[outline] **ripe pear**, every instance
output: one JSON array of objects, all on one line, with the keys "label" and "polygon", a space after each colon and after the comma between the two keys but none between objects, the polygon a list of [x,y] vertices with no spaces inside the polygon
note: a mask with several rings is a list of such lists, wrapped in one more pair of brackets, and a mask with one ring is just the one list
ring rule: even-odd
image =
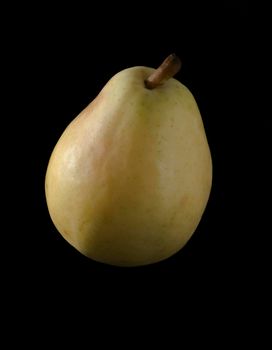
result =
[{"label": "ripe pear", "polygon": [[182,84],[172,77],[180,68],[180,60],[174,54],[169,56],[157,70],[141,66],[125,69],[112,77],[98,95],[67,127],[54,148],[48,165],[45,184],[46,198],[50,215],[56,227],[63,237],[82,254],[97,261],[118,266],[134,266],[150,264],[166,259],[180,250],[190,238],[196,229],[207,204],[211,188],[212,178],[212,161],[201,116],[196,102],[190,91]]}]

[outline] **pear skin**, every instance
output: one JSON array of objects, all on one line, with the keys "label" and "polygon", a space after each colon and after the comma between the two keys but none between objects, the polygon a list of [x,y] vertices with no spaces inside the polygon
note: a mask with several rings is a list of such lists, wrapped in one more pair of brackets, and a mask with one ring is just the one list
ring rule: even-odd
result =
[{"label": "pear skin", "polygon": [[156,70],[145,67],[132,67],[124,70],[115,75],[105,86],[99,94],[67,127],[54,148],[47,169],[45,184],[46,199],[50,215],[57,229],[66,240],[82,254],[97,261],[118,266],[134,266],[150,264],[166,259],[180,250],[188,241],[196,229],[207,205],[212,183],[212,160],[201,116],[196,102],[192,94],[183,84],[171,77],[151,89],[146,87],[145,82]]}]

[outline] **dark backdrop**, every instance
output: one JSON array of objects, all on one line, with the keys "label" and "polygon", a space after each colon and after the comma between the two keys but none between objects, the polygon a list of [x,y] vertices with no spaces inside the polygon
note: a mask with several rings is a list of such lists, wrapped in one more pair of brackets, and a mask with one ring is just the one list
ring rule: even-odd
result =
[{"label": "dark backdrop", "polygon": [[[20,59],[16,61],[17,88],[21,113],[17,117],[19,141],[19,170],[22,181],[19,186],[21,194],[16,204],[20,209],[20,216],[13,222],[17,226],[13,251],[9,258],[13,263],[14,275],[29,282],[50,286],[60,283],[67,283],[71,287],[81,284],[91,286],[94,278],[99,278],[113,287],[118,276],[118,281],[137,280],[144,284],[154,277],[168,276],[179,284],[196,283],[201,290],[212,284],[225,287],[240,283],[249,272],[250,258],[247,253],[247,245],[250,235],[244,226],[248,215],[244,209],[248,202],[246,186],[246,176],[248,165],[249,134],[246,129],[251,127],[250,108],[248,108],[249,90],[250,49],[249,42],[251,30],[248,1],[224,1],[217,4],[180,4],[179,9],[172,4],[150,6],[137,4],[127,4],[118,10],[107,5],[85,8],[66,5],[60,9],[44,5],[31,10],[28,16],[21,20],[10,44]],[[183,61],[182,70],[175,76],[191,90],[199,105],[211,150],[214,169],[213,187],[206,211],[193,237],[179,253],[165,261],[149,266],[131,269],[112,267],[97,263],[83,256],[67,243],[56,230],[48,214],[44,193],[44,180],[47,164],[53,148],[65,127],[99,92],[108,80],[121,69],[136,65],[157,67],[166,56],[174,51]]]}]

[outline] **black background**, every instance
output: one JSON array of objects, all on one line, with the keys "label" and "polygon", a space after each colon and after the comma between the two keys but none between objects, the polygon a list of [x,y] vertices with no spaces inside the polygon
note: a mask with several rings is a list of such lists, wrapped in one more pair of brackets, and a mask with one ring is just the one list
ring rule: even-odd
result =
[{"label": "black background", "polygon": [[[162,288],[170,281],[182,286],[195,285],[202,291],[210,287],[234,291],[251,272],[252,265],[247,246],[251,238],[245,224],[250,214],[244,208],[248,207],[247,172],[250,166],[248,156],[251,147],[250,136],[253,127],[248,100],[250,99],[249,77],[251,49],[250,44],[252,27],[248,1],[225,1],[190,5],[181,2],[178,8],[173,4],[155,5],[128,4],[118,8],[106,4],[92,8],[69,5],[59,8],[47,5],[29,9],[29,14],[17,23],[18,28],[9,44],[13,52],[14,68],[20,111],[16,119],[19,144],[18,149],[18,170],[22,183],[18,183],[19,198],[16,202],[20,214],[13,221],[15,243],[8,259],[13,262],[13,275],[29,284],[49,289],[64,285],[70,288],[93,287],[97,279],[113,289],[119,285],[137,282],[139,287],[159,280]],[[51,152],[61,134],[70,121],[94,98],[113,75],[124,68],[139,65],[157,67],[166,56],[174,51],[181,59],[184,65],[176,77],[191,90],[199,105],[211,150],[214,169],[213,187],[206,211],[193,237],[178,254],[160,263],[140,268],[119,268],[100,264],[84,257],[66,242],[56,230],[48,214],[44,192],[44,177]]]}]

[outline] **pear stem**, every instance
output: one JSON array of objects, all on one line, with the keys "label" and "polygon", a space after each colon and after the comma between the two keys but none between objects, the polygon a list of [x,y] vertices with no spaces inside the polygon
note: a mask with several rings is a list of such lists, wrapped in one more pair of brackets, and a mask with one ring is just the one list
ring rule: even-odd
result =
[{"label": "pear stem", "polygon": [[157,69],[145,80],[145,87],[148,89],[153,89],[160,85],[161,85],[167,80],[172,77],[180,70],[181,66],[181,62],[179,58],[174,53],[170,55],[169,55]]}]

